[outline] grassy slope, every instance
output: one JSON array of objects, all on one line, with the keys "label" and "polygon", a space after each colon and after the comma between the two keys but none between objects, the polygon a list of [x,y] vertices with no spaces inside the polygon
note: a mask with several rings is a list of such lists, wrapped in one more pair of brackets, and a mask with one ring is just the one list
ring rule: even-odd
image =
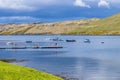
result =
[{"label": "grassy slope", "polygon": [[64,80],[58,77],[54,76],[53,75],[42,72],[37,71],[37,70],[25,67],[14,65],[13,65],[6,63],[0,61],[0,80]]},{"label": "grassy slope", "polygon": [[47,24],[49,23],[39,24],[20,24],[18,25],[16,24],[0,26],[0,34],[79,34],[94,35],[119,35],[120,33],[120,14],[119,14],[103,19],[95,19],[83,20],[69,21],[63,22],[51,23]]},{"label": "grassy slope", "polygon": [[[119,35],[120,33],[120,14],[118,14],[104,19],[102,19],[98,21],[92,22],[88,25],[87,25],[84,27],[80,28],[80,27],[73,30],[67,33],[70,34],[80,34],[95,35]],[[91,26],[92,27],[87,27],[87,26]]]},{"label": "grassy slope", "polygon": [[81,20],[71,21],[61,22],[51,23],[37,24],[14,24],[0,25],[0,34],[5,34],[3,35],[12,34],[66,34],[64,33],[69,32],[75,29],[75,28],[84,27],[84,26],[89,24],[90,23],[99,20],[97,19],[91,19],[89,20]]}]

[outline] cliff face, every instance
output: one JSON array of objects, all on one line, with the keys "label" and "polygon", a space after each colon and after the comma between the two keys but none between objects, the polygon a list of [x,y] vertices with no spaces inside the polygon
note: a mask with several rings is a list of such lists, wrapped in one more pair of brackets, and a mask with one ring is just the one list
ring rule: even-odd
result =
[{"label": "cliff face", "polygon": [[45,23],[29,24],[12,24],[0,25],[0,34],[8,35],[11,34],[78,34],[93,35],[119,35],[120,33],[120,14],[119,14],[103,19],[99,19],[95,18],[86,20],[82,20],[70,21],[61,22],[51,23]]}]

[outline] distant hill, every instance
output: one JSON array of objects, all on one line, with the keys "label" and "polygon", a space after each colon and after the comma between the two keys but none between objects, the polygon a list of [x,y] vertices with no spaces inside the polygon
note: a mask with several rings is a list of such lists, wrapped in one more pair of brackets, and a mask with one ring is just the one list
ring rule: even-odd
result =
[{"label": "distant hill", "polygon": [[120,33],[120,14],[116,14],[116,15],[106,18],[102,19],[92,18],[94,19],[81,20],[67,21],[63,22],[49,23],[39,23],[33,24],[35,23],[31,24],[12,24],[0,25],[0,34],[4,35],[15,34],[13,35],[22,34],[75,34],[76,36],[76,34],[80,35],[78,34],[85,35],[119,35]]},{"label": "distant hill", "polygon": [[80,34],[95,35],[119,35],[120,33],[120,14],[118,14],[107,18],[92,22],[88,25],[85,26],[81,28],[80,27],[73,30],[68,33],[69,34]]}]

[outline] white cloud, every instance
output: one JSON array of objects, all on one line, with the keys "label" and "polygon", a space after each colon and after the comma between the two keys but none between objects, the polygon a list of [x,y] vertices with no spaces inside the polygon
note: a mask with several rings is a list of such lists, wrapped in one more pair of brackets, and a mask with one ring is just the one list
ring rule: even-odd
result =
[{"label": "white cloud", "polygon": [[[65,6],[63,5],[67,6],[65,5],[73,6],[74,3],[74,6],[82,7],[91,8],[91,6],[96,6],[94,5],[98,4],[98,7],[105,7],[110,8],[110,3],[112,7],[113,6],[117,6],[117,8],[120,3],[120,1],[118,0],[63,0],[65,1],[59,0],[0,0],[0,9],[6,9],[17,10],[21,11],[19,10],[24,11],[22,10],[27,11],[31,11],[41,9],[48,7],[49,9],[49,6],[56,6],[54,7],[59,6]],[[87,4],[88,3],[90,4]]]},{"label": "white cloud", "polygon": [[19,10],[28,10],[26,11],[31,10],[35,10],[41,7],[42,5],[42,7],[51,5],[60,4],[60,2],[63,3],[59,0],[0,0],[0,9],[6,9]]},{"label": "white cloud", "polygon": [[19,20],[30,20],[28,19],[33,20],[38,20],[38,19],[33,17],[27,16],[11,16],[7,17],[0,17],[1,21],[3,18],[3,20],[6,19],[10,20],[8,19],[12,20],[10,19]]},{"label": "white cloud", "polygon": [[110,3],[108,1],[104,0],[100,0],[98,4],[98,7],[105,7],[110,8]]},{"label": "white cloud", "polygon": [[75,0],[74,5],[77,6],[82,7],[91,8],[90,5],[86,4],[84,1],[80,0]]},{"label": "white cloud", "polygon": [[33,10],[34,8],[34,7],[27,5],[24,3],[26,1],[22,0],[0,0],[0,8],[3,9],[7,9],[20,10]]},{"label": "white cloud", "polygon": [[41,20],[41,19],[33,17],[27,16],[10,16],[6,17],[0,17],[0,23],[21,23],[34,22],[40,22]]}]

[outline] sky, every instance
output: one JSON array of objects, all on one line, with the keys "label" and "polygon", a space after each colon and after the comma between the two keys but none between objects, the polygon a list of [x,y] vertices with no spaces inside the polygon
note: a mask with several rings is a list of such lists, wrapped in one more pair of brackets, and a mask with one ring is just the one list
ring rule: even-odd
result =
[{"label": "sky", "polygon": [[0,0],[0,23],[22,23],[39,22],[53,22],[69,20],[76,20],[92,18],[104,18],[112,15],[117,14],[120,12],[120,0]]}]

